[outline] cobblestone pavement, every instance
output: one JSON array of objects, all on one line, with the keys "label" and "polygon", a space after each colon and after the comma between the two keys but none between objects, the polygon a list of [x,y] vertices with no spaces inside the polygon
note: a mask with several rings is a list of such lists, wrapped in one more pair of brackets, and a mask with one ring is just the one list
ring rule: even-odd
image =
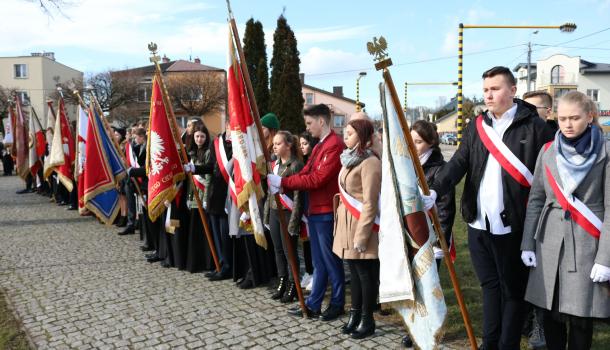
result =
[{"label": "cobblestone pavement", "polygon": [[375,336],[364,341],[354,341],[337,330],[346,319],[329,323],[295,318],[286,314],[286,306],[270,300],[268,289],[263,287],[245,291],[236,288],[231,281],[210,282],[200,274],[192,274],[147,263],[142,256],[137,235],[116,236],[117,229],[98,224],[93,218],[83,217],[48,202],[48,198],[33,194],[16,195],[14,191],[23,188],[23,181],[14,177],[0,177],[0,287],[6,290],[9,301],[35,347],[41,349],[129,349],[256,348],[260,349],[333,348],[397,348],[403,332],[398,326],[380,323]]}]

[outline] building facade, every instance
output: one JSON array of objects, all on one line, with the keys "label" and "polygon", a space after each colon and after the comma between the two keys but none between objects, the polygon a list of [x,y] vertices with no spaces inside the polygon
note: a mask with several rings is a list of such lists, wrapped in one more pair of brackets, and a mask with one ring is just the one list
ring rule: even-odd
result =
[{"label": "building facade", "polygon": [[[531,65],[530,73],[532,82],[530,90],[543,90],[549,92],[554,98],[553,110],[556,111],[556,100],[569,91],[576,90],[588,95],[597,105],[603,123],[610,121],[610,64],[591,62],[583,59],[579,56],[569,56],[562,54],[556,54]],[[517,97],[521,97],[527,90],[527,65],[522,63],[513,69],[516,73],[518,81],[517,92]]]},{"label": "building facade", "polygon": [[[28,113],[32,107],[40,119],[42,126],[46,128],[47,101],[51,95],[55,93],[57,84],[69,81],[83,81],[83,73],[56,61],[54,53],[50,52],[44,53],[33,53],[29,56],[4,57],[0,57],[0,87],[7,89],[15,89],[20,96],[25,107],[24,110]],[[76,106],[66,104],[68,116],[71,120],[76,120]]]},{"label": "building facade", "polygon": [[[328,105],[331,111],[331,127],[337,134],[342,135],[350,115],[356,112],[357,108],[357,101],[346,97],[343,94],[343,86],[337,86],[333,87],[333,93],[313,86],[305,84],[304,74],[301,74],[302,90],[304,101],[304,107],[306,108],[311,105],[318,104],[324,104]],[[358,102],[363,109],[365,105],[361,102]]]},{"label": "building facade", "polygon": [[[112,72],[112,79],[119,79],[123,76],[136,76],[138,84],[136,100],[112,111],[111,116],[114,120],[133,121],[144,119],[149,119],[150,107],[150,101],[152,90],[152,82],[155,71],[155,65],[153,65]],[[166,83],[174,79],[183,79],[185,85],[200,83],[203,89],[206,84],[207,79],[212,79],[216,82],[208,85],[226,91],[226,70],[201,64],[199,58],[193,61],[179,60],[171,61],[165,56],[160,64],[163,77]],[[183,109],[174,101],[173,105],[176,118],[181,127],[185,127],[187,120],[193,117],[201,117],[212,136],[223,131],[226,112],[226,92],[222,97],[220,110],[200,115],[191,115]],[[194,99],[203,99],[206,94],[202,91],[200,96]],[[196,88],[196,86],[191,86],[187,88]],[[198,81],[196,77],[202,78]]]}]

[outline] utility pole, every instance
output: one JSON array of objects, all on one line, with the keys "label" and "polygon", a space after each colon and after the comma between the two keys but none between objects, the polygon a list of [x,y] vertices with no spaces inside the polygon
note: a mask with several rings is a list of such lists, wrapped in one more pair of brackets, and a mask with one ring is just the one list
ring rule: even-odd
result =
[{"label": "utility pole", "polygon": [[527,92],[530,92],[531,90],[531,85],[530,87],[531,79],[531,51],[532,53],[531,46],[531,42],[532,41],[528,42],[528,46],[527,65]]}]

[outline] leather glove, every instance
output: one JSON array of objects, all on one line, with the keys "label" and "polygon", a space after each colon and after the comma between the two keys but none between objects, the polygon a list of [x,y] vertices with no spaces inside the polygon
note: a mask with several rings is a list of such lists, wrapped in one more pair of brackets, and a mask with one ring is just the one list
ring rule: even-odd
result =
[{"label": "leather glove", "polygon": [[195,171],[195,167],[194,164],[190,163],[187,163],[183,165],[185,173],[186,172],[194,173],[193,172]]},{"label": "leather glove", "polygon": [[268,185],[271,187],[275,187],[279,189],[281,187],[281,183],[282,177],[274,174],[269,173],[267,176]]},{"label": "leather glove", "polygon": [[426,211],[429,211],[434,205],[436,201],[437,197],[437,195],[435,191],[434,190],[430,190],[430,194],[427,196],[422,194],[422,199],[424,203],[424,207]]},{"label": "leather glove", "polygon": [[610,267],[595,263],[591,271],[590,278],[591,278],[593,282],[606,282],[610,280]]},{"label": "leather glove", "polygon": [[537,264],[535,252],[534,251],[524,250],[526,251],[522,251],[521,258],[524,264],[525,265],[529,267],[536,267]]}]

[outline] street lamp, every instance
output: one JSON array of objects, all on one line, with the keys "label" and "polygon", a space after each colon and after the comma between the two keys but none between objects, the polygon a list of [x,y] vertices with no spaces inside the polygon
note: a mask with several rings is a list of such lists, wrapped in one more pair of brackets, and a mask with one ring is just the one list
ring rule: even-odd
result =
[{"label": "street lamp", "polygon": [[363,71],[364,72],[360,72],[358,77],[356,81],[356,112],[360,112],[361,110],[361,106],[359,98],[359,81],[362,77],[366,76],[367,73]]},{"label": "street lamp", "polygon": [[458,145],[461,143],[463,122],[463,95],[462,91],[463,85],[462,77],[463,73],[463,33],[464,29],[558,29],[562,32],[572,32],[578,27],[573,23],[568,23],[558,26],[535,26],[525,25],[521,26],[511,25],[465,25],[460,22],[458,30],[458,84],[457,101],[458,105],[457,134]]}]

